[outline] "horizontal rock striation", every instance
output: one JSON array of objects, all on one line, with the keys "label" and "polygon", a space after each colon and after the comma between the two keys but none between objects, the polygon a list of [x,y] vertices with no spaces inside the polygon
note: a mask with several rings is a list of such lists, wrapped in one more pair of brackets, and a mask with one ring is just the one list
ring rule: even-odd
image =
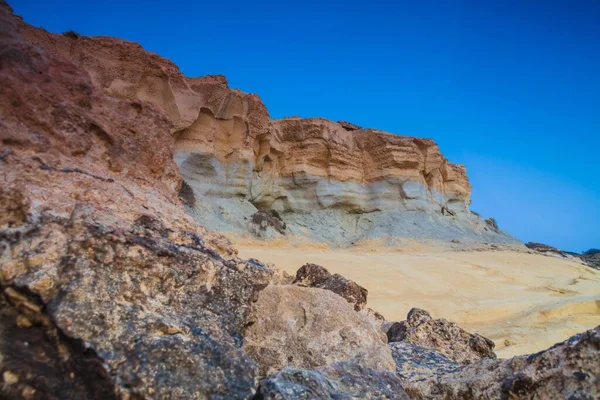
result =
[{"label": "horizontal rock striation", "polygon": [[[227,239],[197,224],[183,209],[194,210],[214,199],[184,184],[174,156],[198,104],[231,104],[214,112],[215,124],[232,128],[241,119],[256,138],[268,133],[250,122],[254,97],[230,91],[220,78],[204,78],[215,90],[199,96],[193,80],[177,79],[178,71],[158,56],[149,55],[136,45],[114,39],[82,37],[72,32],[59,37],[27,26],[13,17],[10,7],[0,0],[0,267],[0,398],[35,399],[259,399],[360,398],[371,399],[444,398],[579,398],[598,397],[598,328],[576,337],[545,352],[509,360],[475,360],[469,365],[459,365],[422,347],[406,342],[387,344],[381,316],[368,308],[356,313],[346,299],[362,308],[362,298],[347,295],[352,283],[337,276],[327,290],[289,285],[294,279],[254,259],[241,260]],[[272,231],[289,229],[273,210],[259,215],[253,225],[261,227],[264,221]],[[123,59],[135,65],[141,76],[128,72]],[[445,328],[436,320],[424,328]],[[19,27],[24,35],[42,46],[21,39]],[[135,57],[120,52],[137,48]],[[71,41],[86,41],[83,47]],[[219,153],[209,153],[216,160]]]},{"label": "horizontal rock striation", "polygon": [[[255,233],[266,239],[286,235],[307,237],[312,240],[350,243],[357,240],[384,237],[406,237],[443,240],[464,239],[477,241],[518,243],[516,239],[490,228],[482,219],[468,212],[471,189],[464,166],[449,163],[432,140],[392,134],[374,129],[366,129],[344,121],[335,122],[320,118],[287,118],[271,121],[267,109],[258,96],[230,89],[224,76],[185,77],[172,62],[145,50],[139,44],[108,37],[85,37],[72,32],[58,36],[20,22],[21,35],[30,42],[59,53],[87,71],[94,85],[110,96],[131,100],[147,101],[165,112],[171,124],[170,130],[175,139],[175,159],[187,184],[198,201],[188,205],[188,211],[202,224],[211,228],[245,234]],[[251,216],[258,211],[278,210],[288,228],[285,233],[265,234],[251,223]]]}]

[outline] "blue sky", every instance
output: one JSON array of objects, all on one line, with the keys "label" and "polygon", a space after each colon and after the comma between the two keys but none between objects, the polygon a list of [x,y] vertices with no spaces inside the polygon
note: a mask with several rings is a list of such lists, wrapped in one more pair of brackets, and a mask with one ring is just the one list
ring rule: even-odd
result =
[{"label": "blue sky", "polygon": [[55,32],[71,30],[88,35],[109,35],[139,42],[147,49],[174,60],[186,75],[226,74],[231,86],[261,95],[273,118],[294,115],[344,119],[360,125],[402,134],[434,138],[450,161],[465,164],[473,186],[472,209],[487,217],[495,217],[503,228],[525,241],[538,241],[577,252],[600,245],[600,1],[370,1],[271,2],[230,0],[226,2],[176,1],[169,3],[154,1],[39,1],[13,0],[8,2],[28,22]]}]

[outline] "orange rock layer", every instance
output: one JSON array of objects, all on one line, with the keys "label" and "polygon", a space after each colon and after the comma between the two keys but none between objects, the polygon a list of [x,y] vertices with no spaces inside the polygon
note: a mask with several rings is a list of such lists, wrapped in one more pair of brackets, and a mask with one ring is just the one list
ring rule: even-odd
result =
[{"label": "orange rock layer", "polygon": [[186,180],[198,195],[245,198],[258,208],[271,208],[283,211],[305,211],[339,208],[355,212],[402,209],[457,213],[467,213],[470,200],[470,186],[463,166],[448,163],[433,140],[396,135],[372,129],[364,129],[345,122],[339,123],[319,118],[270,120],[267,109],[258,96],[230,89],[224,76],[185,77],[171,61],[144,50],[139,44],[109,37],[86,37],[71,33],[58,35],[20,23],[22,37],[35,44],[56,51],[87,71],[94,85],[111,96],[129,100],[145,100],[163,110],[171,123],[171,133],[176,137],[176,159]]}]

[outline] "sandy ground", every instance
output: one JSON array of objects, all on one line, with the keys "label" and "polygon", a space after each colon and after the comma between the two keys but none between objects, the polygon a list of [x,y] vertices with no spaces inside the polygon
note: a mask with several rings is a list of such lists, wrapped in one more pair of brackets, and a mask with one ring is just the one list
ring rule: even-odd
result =
[{"label": "sandy ground", "polygon": [[578,333],[600,324],[600,272],[572,261],[540,255],[513,251],[427,251],[398,251],[389,248],[377,250],[359,249],[297,248],[289,246],[259,246],[237,245],[241,257],[251,257],[272,263],[293,275],[299,267],[308,262],[320,264],[333,273],[339,273],[369,289],[368,306],[380,312],[389,320],[403,320],[412,306],[428,310],[435,318],[444,318],[456,322],[468,331],[479,333],[495,341],[498,357],[537,352]]}]

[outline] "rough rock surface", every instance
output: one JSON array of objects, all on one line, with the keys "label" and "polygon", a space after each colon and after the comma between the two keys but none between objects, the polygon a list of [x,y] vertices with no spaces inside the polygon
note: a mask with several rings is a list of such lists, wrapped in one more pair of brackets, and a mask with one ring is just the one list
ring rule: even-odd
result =
[{"label": "rough rock surface", "polygon": [[[239,260],[226,239],[194,224],[177,198],[181,177],[173,158],[175,142],[167,118],[148,102],[111,98],[96,90],[87,73],[59,55],[21,40],[17,30],[3,24],[0,46],[0,169],[0,296],[0,364],[2,382],[0,397],[71,398],[87,392],[90,398],[131,397],[184,398],[194,393],[201,398],[245,398],[252,395],[256,387],[257,366],[241,348],[243,326],[251,322],[251,303],[269,282],[273,272],[260,263]],[[10,9],[0,1],[0,21],[11,21]]]},{"label": "rough rock surface", "polygon": [[406,321],[394,323],[387,332],[389,342],[406,342],[419,345],[426,348],[435,350],[457,363],[468,364],[479,361],[483,358],[497,358],[493,350],[495,346],[492,341],[477,334],[471,334],[465,331],[457,325],[444,319],[433,319],[430,314],[421,309],[413,308],[408,314]]},{"label": "rough rock surface", "polygon": [[[600,326],[584,333],[576,335],[567,340],[539,353],[499,360],[487,359],[450,371],[445,370],[441,373],[436,368],[432,368],[429,374],[426,369],[416,370],[413,374],[402,372],[407,378],[402,380],[407,394],[413,399],[444,399],[448,400],[471,399],[597,399],[600,395]],[[443,368],[451,367],[444,361]],[[430,354],[427,358],[438,357]],[[409,354],[407,358],[411,359],[413,355]]]},{"label": "rough rock surface", "polygon": [[393,370],[395,366],[386,343],[385,335],[376,329],[364,315],[354,312],[344,299],[329,291],[315,288],[292,286],[269,286],[261,291],[254,306],[256,321],[245,330],[244,349],[259,364],[261,376],[268,376],[285,367],[305,368],[309,369],[329,364],[337,361],[352,360],[363,366],[379,370]]},{"label": "rough rock surface", "polygon": [[[95,86],[111,96],[133,101],[147,101],[165,112],[176,140],[175,158],[198,201],[189,211],[206,227],[240,233],[262,233],[247,222],[259,209],[280,211],[289,235],[306,237],[312,240],[348,243],[358,240],[383,237],[411,237],[447,240],[466,238],[473,241],[520,243],[515,238],[492,228],[481,218],[468,212],[471,189],[463,166],[448,163],[432,140],[396,135],[343,122],[338,123],[320,118],[303,119],[294,117],[270,121],[267,109],[258,96],[230,89],[224,76],[185,77],[172,62],[145,50],[138,44],[108,37],[87,37],[75,34],[55,35],[19,21],[24,38],[31,42],[57,52],[88,71]],[[278,235],[263,235],[267,240]]]},{"label": "rough rock surface", "polygon": [[333,400],[342,399],[385,399],[406,400],[410,399],[405,392],[399,379],[394,373],[386,371],[378,371],[349,362],[337,362],[327,366],[312,370],[287,368],[261,382],[255,399],[260,400],[271,399],[275,400],[302,399],[329,399]]},{"label": "rough rock surface", "polygon": [[407,342],[393,342],[388,344],[391,350],[396,366],[396,373],[404,380],[411,380],[422,375],[441,374],[452,372],[460,369],[463,365],[453,361],[441,354],[433,350],[425,348],[421,346]]},{"label": "rough rock surface", "polygon": [[267,211],[258,211],[251,216],[250,220],[251,226],[251,230],[256,236],[264,238],[272,238],[278,235],[285,235],[286,224],[282,220],[278,212],[274,210],[269,210]]},{"label": "rough rock surface", "polygon": [[338,274],[333,275],[323,267],[316,264],[307,263],[300,268],[297,272],[293,283],[300,286],[320,288],[331,291],[341,296],[354,307],[355,311],[359,311],[363,309],[367,302],[368,291],[364,288],[352,281]]}]

